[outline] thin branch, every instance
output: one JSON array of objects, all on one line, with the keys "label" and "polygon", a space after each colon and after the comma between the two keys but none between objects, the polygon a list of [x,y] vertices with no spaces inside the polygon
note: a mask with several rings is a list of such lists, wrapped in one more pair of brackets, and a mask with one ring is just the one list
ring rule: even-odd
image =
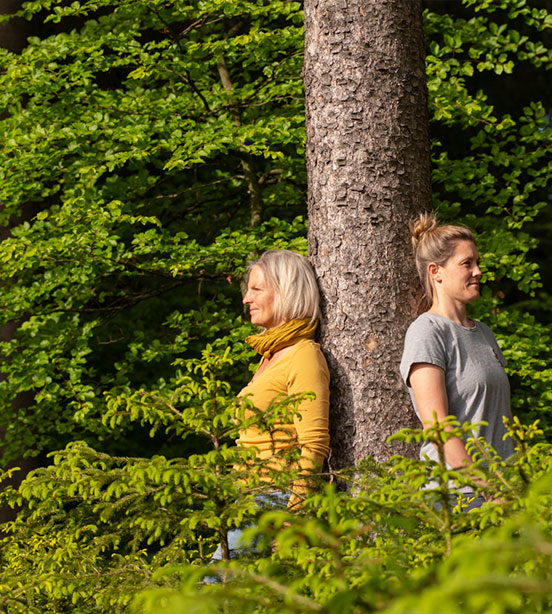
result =
[{"label": "thin branch", "polygon": [[[173,34],[170,23],[161,16],[158,11],[149,6],[150,9],[165,26],[165,31],[169,36],[170,39],[175,43],[183,57],[185,57],[186,53],[182,46],[179,38]],[[187,76],[180,76],[187,83],[200,99],[209,113],[211,110],[205,97],[192,80],[189,72],[185,71]]]}]

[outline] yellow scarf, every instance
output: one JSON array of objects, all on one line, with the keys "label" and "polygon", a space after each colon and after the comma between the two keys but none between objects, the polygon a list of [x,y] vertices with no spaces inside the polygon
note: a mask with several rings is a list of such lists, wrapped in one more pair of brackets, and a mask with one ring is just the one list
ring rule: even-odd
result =
[{"label": "yellow scarf", "polygon": [[302,339],[313,339],[318,323],[317,321],[311,324],[309,318],[303,319],[293,319],[273,329],[269,329],[262,333],[249,336],[244,340],[268,361],[276,352],[286,347],[293,345]]}]

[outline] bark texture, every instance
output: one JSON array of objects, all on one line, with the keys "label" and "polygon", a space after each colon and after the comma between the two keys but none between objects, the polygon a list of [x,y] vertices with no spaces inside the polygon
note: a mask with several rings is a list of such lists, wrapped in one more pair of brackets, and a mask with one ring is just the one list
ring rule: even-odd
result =
[{"label": "bark texture", "polygon": [[422,291],[414,268],[407,222],[418,213],[431,207],[431,194],[427,101],[420,0],[305,0],[305,60],[304,75],[306,102],[307,166],[309,181],[309,253],[318,277],[323,298],[324,320],[320,338],[332,374],[332,455],[329,462],[333,469],[354,464],[369,454],[381,462],[394,453],[415,455],[416,449],[400,444],[386,444],[387,437],[401,428],[418,424],[398,370],[406,326],[417,316]]}]

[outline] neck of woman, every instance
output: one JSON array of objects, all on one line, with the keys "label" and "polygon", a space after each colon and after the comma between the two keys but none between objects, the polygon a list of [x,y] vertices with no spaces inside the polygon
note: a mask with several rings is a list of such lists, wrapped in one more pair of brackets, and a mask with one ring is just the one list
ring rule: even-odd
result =
[{"label": "neck of woman", "polygon": [[429,312],[442,316],[462,326],[470,328],[473,327],[473,322],[467,317],[466,304],[454,301],[439,301],[438,297],[435,297]]}]

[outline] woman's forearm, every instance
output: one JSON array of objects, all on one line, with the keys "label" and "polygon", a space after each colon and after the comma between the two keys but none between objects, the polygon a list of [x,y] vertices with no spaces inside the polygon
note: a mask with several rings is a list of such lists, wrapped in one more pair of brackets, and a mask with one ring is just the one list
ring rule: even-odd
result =
[{"label": "woman's forearm", "polygon": [[473,460],[466,450],[464,442],[459,437],[452,437],[445,443],[444,448],[445,460],[450,467],[455,469],[469,466],[469,465],[473,464]]}]

